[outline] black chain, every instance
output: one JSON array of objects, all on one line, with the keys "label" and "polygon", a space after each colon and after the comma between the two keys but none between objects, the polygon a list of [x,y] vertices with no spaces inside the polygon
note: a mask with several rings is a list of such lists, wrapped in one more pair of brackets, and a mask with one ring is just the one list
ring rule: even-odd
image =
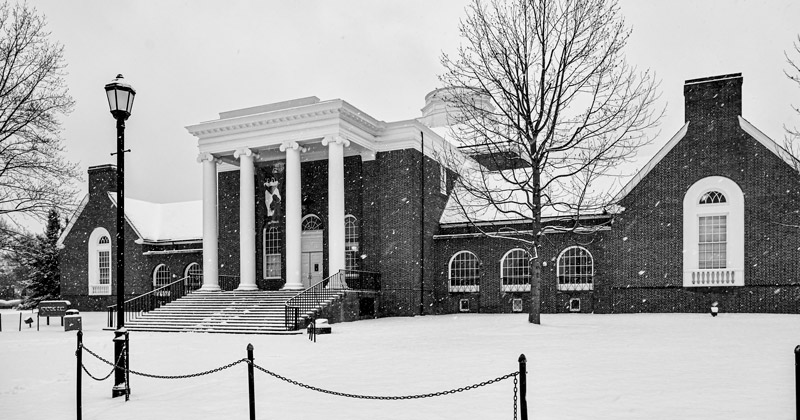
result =
[{"label": "black chain", "polygon": [[517,420],[518,410],[517,405],[518,407],[518,391],[517,389],[518,379],[516,375],[514,378],[513,406],[513,420]]},{"label": "black chain", "polygon": [[291,384],[314,391],[342,397],[373,400],[401,400],[418,399],[442,396],[470,390],[489,385],[513,377],[516,379],[518,372],[514,372],[494,379],[478,383],[468,386],[450,390],[432,393],[400,396],[386,396],[362,395],[338,392],[324,389],[309,385],[290,379],[261,367],[253,362],[253,367],[276,378]]},{"label": "black chain", "polygon": [[[103,381],[109,378],[115,371],[120,363],[125,352],[125,348],[123,345],[123,351],[121,352],[116,364],[112,365],[113,366],[109,374],[102,378],[96,377],[89,372],[86,367],[85,364],[81,363],[81,366],[84,372],[92,379],[96,381]],[[101,358],[105,362],[110,365],[110,363]],[[86,350],[93,354],[92,352],[87,349]],[[80,346],[84,349],[86,347]]]},{"label": "black chain", "polygon": [[[184,379],[196,377],[218,372],[227,369],[240,363],[246,362],[248,360],[243,358],[223,366],[205,371],[197,373],[182,375],[157,375],[140,372],[130,369],[124,369],[129,373],[140,376],[158,379]],[[116,366],[84,346],[83,348],[90,354],[109,365]]]}]

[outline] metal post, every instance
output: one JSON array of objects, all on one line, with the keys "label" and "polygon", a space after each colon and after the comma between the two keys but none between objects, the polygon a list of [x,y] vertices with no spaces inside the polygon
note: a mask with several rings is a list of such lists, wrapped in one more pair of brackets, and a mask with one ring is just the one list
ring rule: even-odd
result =
[{"label": "metal post", "polygon": [[519,390],[520,394],[520,404],[521,420],[528,420],[527,406],[526,395],[526,358],[524,354],[521,354],[518,360],[519,362],[519,372],[520,386]]},{"label": "metal post", "polygon": [[116,292],[117,310],[117,321],[114,344],[114,360],[120,360],[120,364],[115,370],[115,379],[111,398],[126,395],[124,384],[128,365],[126,360],[121,360],[122,353],[125,342],[121,337],[124,333],[124,248],[125,240],[124,229],[125,225],[124,216],[124,137],[125,121],[123,116],[117,116],[117,150],[116,154],[117,166],[116,175],[117,189],[116,238],[116,274],[117,288]]},{"label": "metal post", "polygon": [[2,332],[2,314],[0,314],[0,332]]},{"label": "metal post", "polygon": [[21,331],[22,317],[22,312],[20,312],[19,321],[19,331]]},{"label": "metal post", "polygon": [[129,365],[130,346],[129,345],[130,342],[129,337],[129,331],[125,330],[125,353],[124,357],[126,369],[125,371],[126,375],[125,380],[126,388],[126,392],[125,396],[127,402],[130,396],[130,370],[128,369]]},{"label": "metal post", "polygon": [[249,406],[250,420],[255,420],[255,399],[254,376],[254,366],[253,368],[254,359],[253,352],[254,348],[252,344],[248,344],[247,347],[248,371],[249,400]]},{"label": "metal post", "polygon": [[796,380],[795,387],[796,411],[797,418],[800,419],[800,344],[794,348],[795,358],[795,376]]},{"label": "metal post", "polygon": [[76,351],[77,365],[76,398],[77,420],[82,420],[82,404],[81,400],[82,386],[82,336],[83,334],[81,330],[77,330],[77,349]]}]

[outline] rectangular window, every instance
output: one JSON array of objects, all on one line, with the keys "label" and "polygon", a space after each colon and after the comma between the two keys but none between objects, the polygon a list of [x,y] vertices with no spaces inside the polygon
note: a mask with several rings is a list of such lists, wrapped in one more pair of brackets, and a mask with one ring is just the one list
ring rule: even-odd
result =
[{"label": "rectangular window", "polygon": [[281,274],[281,254],[269,254],[265,256],[265,265],[264,278],[280,278]]},{"label": "rectangular window", "polygon": [[98,254],[99,278],[99,284],[104,285],[110,284],[110,251],[100,251]]},{"label": "rectangular window", "polygon": [[726,251],[727,245],[727,218],[724,214],[720,216],[705,216],[699,217],[699,269],[721,269],[726,268],[727,255]]},{"label": "rectangular window", "polygon": [[444,195],[447,195],[447,169],[442,165],[440,165],[440,193]]}]

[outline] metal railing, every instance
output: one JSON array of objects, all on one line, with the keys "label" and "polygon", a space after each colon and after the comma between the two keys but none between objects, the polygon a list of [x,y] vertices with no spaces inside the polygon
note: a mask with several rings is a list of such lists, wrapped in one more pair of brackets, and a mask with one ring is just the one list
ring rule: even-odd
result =
[{"label": "metal railing", "polygon": [[[182,278],[143,294],[130,299],[123,303],[124,318],[125,322],[137,318],[142,314],[148,312],[184,296],[199,288],[203,284],[196,281],[196,276]],[[116,328],[116,322],[117,304],[107,306],[108,316],[108,328]]]},{"label": "metal railing", "polygon": [[380,273],[363,271],[341,270],[340,271],[315,284],[285,302],[285,326],[288,331],[298,330],[300,326],[300,320],[315,310],[324,306],[342,295],[348,290],[380,291]]}]

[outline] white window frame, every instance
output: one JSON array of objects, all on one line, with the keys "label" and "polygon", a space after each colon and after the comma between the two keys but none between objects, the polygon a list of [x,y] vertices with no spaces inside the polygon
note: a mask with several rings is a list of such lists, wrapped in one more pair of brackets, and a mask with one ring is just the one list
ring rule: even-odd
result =
[{"label": "white window frame", "polygon": [[[282,258],[281,249],[282,247],[280,225],[272,223],[263,229],[262,242],[263,257],[262,260],[262,275],[264,279],[280,279],[282,270]],[[270,271],[269,264],[270,261],[275,262],[275,257],[277,257],[276,267],[271,270]],[[269,275],[271,271],[276,271],[273,269],[277,267],[277,275]]]},{"label": "white window frame", "polygon": [[[594,259],[591,253],[585,247],[574,245],[566,248],[560,253],[557,259],[557,287],[559,291],[589,291],[593,290],[594,280]],[[568,283],[562,282],[562,277],[567,275],[564,271],[566,261],[565,260],[569,251],[574,249],[581,250],[588,256],[590,265],[590,274],[587,276],[572,276],[578,279],[587,279],[590,281],[582,281],[575,283],[570,282]]]},{"label": "white window frame", "polygon": [[[184,272],[184,277],[187,278],[187,284],[192,285],[202,286],[202,279],[203,281],[202,272],[202,265],[196,262],[192,262],[185,267]],[[193,282],[194,279],[199,279],[199,284]],[[197,267],[195,271],[195,267]]]},{"label": "white window frame", "polygon": [[[744,196],[740,187],[731,179],[719,176],[712,176],[698,180],[687,191],[683,200],[683,287],[728,287],[745,285],[744,268]],[[710,216],[726,216],[725,268],[700,269],[700,255],[699,228],[700,218]],[[714,191],[721,193],[725,198],[725,202],[701,204],[702,196]]]},{"label": "white window frame", "polygon": [[358,219],[354,215],[348,214],[345,218],[345,270],[358,271],[360,267],[359,262],[360,234],[360,228]]},{"label": "white window frame", "polygon": [[[324,226],[321,218],[315,214],[308,214],[301,219],[301,231],[310,231],[323,230]],[[315,223],[316,221],[316,225],[308,226],[308,224]],[[313,227],[316,229],[309,229],[306,227]]]},{"label": "white window frame", "polygon": [[[450,293],[473,292],[480,292],[481,266],[481,262],[477,255],[470,251],[463,250],[455,253],[451,258],[448,264],[448,285]],[[466,269],[475,271],[476,275],[472,281],[475,284],[459,284],[453,285],[454,281],[463,282],[471,277],[463,276],[454,276],[454,263],[460,255],[470,255],[474,258],[476,267]]]},{"label": "white window frame", "polygon": [[[111,295],[111,286],[113,278],[113,270],[111,268],[111,237],[109,233],[105,228],[97,227],[91,232],[88,242],[88,295],[93,296],[104,296]],[[108,252],[109,271],[108,276],[108,284],[101,283],[100,266],[100,252]],[[104,237],[108,239],[108,243],[100,244],[100,240]]]},{"label": "white window frame", "polygon": [[[500,261],[501,289],[504,292],[525,292],[531,290],[530,277],[530,253],[521,248],[514,248],[505,253]],[[525,261],[525,265],[517,268],[519,270],[525,271],[523,275],[507,275],[508,264],[511,257],[514,252],[522,252],[524,257],[526,257],[521,260]],[[515,260],[519,260],[519,258],[514,258]]]},{"label": "white window frame", "polygon": [[[152,280],[154,288],[158,288],[166,285],[172,282],[172,274],[168,267],[164,263],[160,263],[154,268],[152,272]],[[167,274],[167,279],[163,284],[159,284],[159,274],[162,268],[164,268]]]}]

